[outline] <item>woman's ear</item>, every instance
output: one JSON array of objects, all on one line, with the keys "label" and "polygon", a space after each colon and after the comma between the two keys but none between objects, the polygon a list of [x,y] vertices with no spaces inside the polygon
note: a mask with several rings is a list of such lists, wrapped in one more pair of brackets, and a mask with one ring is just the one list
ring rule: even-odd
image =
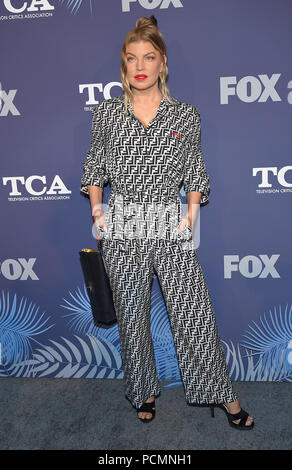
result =
[{"label": "woman's ear", "polygon": [[161,67],[160,74],[163,70],[163,67],[166,65],[167,59],[166,55],[164,54],[163,53],[162,59],[163,61]]}]

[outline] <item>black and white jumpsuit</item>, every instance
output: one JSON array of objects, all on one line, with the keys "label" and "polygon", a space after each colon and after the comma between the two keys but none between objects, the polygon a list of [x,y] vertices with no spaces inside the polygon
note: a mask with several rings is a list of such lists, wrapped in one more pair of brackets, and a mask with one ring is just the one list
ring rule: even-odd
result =
[{"label": "black and white jumpsuit", "polygon": [[208,200],[210,190],[209,179],[202,156],[201,145],[200,114],[194,106],[171,98],[171,102],[162,97],[157,113],[146,129],[134,114],[132,104],[125,116],[124,94],[99,103],[93,108],[91,145],[84,163],[80,191],[88,195],[88,185],[104,186],[109,180],[111,188],[108,204],[105,214],[106,230],[100,230],[104,263],[110,281],[119,329],[125,385],[125,395],[137,409],[151,396],[158,396],[161,391],[157,375],[150,323],[151,290],[154,269],[157,275],[168,313],[187,403],[205,404],[231,402],[237,399],[232,387],[216,324],[215,316],[205,278],[192,243],[192,228],[187,225],[179,234],[174,236],[174,230],[182,219],[180,189],[183,183],[184,192],[198,191],[202,193],[201,204]]}]

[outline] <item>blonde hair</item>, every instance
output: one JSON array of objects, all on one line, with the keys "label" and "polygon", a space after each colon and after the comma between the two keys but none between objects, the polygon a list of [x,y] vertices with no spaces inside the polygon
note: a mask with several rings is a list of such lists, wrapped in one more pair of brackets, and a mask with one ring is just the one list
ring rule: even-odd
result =
[{"label": "blonde hair", "polygon": [[[129,82],[127,79],[127,65],[126,50],[129,43],[142,40],[151,42],[154,48],[160,52],[161,56],[166,55],[166,45],[163,36],[158,29],[157,20],[153,14],[149,18],[145,17],[141,17],[136,21],[135,28],[129,31],[125,38],[121,51],[121,79],[125,97],[125,113],[127,113],[129,104],[133,95]],[[167,86],[166,81],[168,74],[168,67],[164,61],[163,71],[159,75],[159,80],[160,88],[163,98],[171,102],[172,102],[169,90]]]}]

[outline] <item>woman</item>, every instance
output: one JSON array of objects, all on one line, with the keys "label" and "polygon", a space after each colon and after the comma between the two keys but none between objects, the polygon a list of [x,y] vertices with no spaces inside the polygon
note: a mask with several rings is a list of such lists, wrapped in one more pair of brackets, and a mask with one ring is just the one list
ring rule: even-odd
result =
[{"label": "woman", "polygon": [[[240,406],[232,387],[218,333],[213,308],[204,276],[194,248],[189,245],[195,220],[193,208],[209,199],[210,186],[200,147],[200,115],[195,107],[171,97],[166,84],[168,70],[165,43],[157,27],[157,21],[153,15],[149,18],[141,17],[126,37],[121,52],[121,75],[124,94],[102,102],[93,109],[91,146],[83,166],[81,192],[89,195],[93,218],[102,241],[104,263],[110,280],[119,328],[125,383],[125,395],[137,410],[139,419],[149,423],[155,416],[155,398],[161,391],[156,371],[153,345],[150,330],[150,313],[151,285],[155,268],[165,301],[174,339],[187,404],[210,404],[213,417],[215,405],[226,412],[230,426],[243,430],[252,429],[255,422]],[[102,189],[107,180],[112,184],[107,213],[102,210]],[[180,187],[182,182],[187,195],[188,211],[186,216],[181,215]],[[157,208],[163,206],[164,235],[157,230],[162,214]],[[148,224],[145,231],[145,219]]]}]

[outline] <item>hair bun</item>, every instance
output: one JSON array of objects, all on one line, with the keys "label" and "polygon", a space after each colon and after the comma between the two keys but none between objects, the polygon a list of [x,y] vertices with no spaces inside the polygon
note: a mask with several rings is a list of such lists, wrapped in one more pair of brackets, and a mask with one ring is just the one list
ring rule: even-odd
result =
[{"label": "hair bun", "polygon": [[137,20],[136,23],[135,27],[138,28],[152,26],[158,27],[158,23],[157,20],[154,15],[152,15],[148,18],[146,17],[142,17]]}]

